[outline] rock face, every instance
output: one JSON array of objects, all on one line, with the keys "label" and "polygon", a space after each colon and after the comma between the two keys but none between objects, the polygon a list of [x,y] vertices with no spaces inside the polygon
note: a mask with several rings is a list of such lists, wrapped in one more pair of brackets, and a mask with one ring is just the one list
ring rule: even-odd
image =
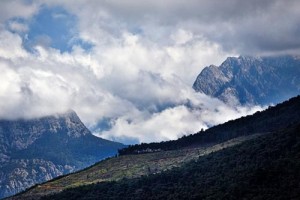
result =
[{"label": "rock face", "polygon": [[46,181],[58,176],[78,170],[91,165],[104,158],[115,155],[118,149],[123,148],[124,145],[99,138],[93,135],[89,131],[80,120],[74,111],[60,115],[28,120],[0,120],[0,198],[15,194],[37,183]]},{"label": "rock face", "polygon": [[232,105],[243,104],[241,105],[252,104],[266,105],[272,103],[277,103],[294,96],[298,95],[300,91],[300,61],[299,57],[291,56],[265,57],[259,57],[241,56],[237,58],[233,57],[227,58],[219,67],[212,65],[203,69],[197,78],[193,85],[195,91],[204,93],[211,96],[216,97],[228,104]]}]

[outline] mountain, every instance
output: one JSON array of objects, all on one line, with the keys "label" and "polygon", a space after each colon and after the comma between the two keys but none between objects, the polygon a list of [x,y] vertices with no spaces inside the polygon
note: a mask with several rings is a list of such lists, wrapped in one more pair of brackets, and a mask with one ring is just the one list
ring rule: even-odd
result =
[{"label": "mountain", "polygon": [[[230,191],[235,196],[244,194],[245,185],[250,184],[250,193],[253,188],[253,194],[259,194],[258,190],[261,188],[265,196],[273,188],[277,192],[284,192],[286,188],[278,188],[273,185],[286,184],[289,179],[298,169],[298,162],[300,138],[299,134],[300,126],[300,95],[285,102],[253,115],[230,121],[201,132],[172,141],[137,145],[131,146],[120,151],[120,155],[116,157],[107,159],[79,172],[58,178],[42,184],[34,186],[23,193],[9,199],[95,199],[100,197],[104,199],[152,199],[164,199],[168,196],[172,199],[197,199],[201,197],[208,199],[210,194],[212,199],[243,199],[225,195],[226,191]],[[296,173],[290,183],[292,187],[296,186],[298,178]],[[262,182],[264,173],[268,173],[267,182]],[[282,170],[282,175],[274,176]],[[269,172],[267,168],[275,166]],[[254,199],[248,196],[244,199]],[[236,188],[239,193],[234,194]],[[294,187],[292,192],[298,191]],[[198,195],[192,198],[191,194]],[[285,182],[280,182],[282,178]],[[270,182],[270,188],[267,187]],[[246,190],[245,195],[248,195]]]},{"label": "mountain", "polygon": [[73,187],[75,188],[79,186],[88,185],[100,182],[111,181],[119,181],[125,178],[130,179],[153,174],[157,174],[169,169],[180,166],[189,161],[197,159],[200,156],[206,155],[212,152],[227,148],[259,136],[258,134],[247,137],[241,137],[222,143],[206,147],[193,148],[172,150],[173,151],[163,151],[159,152],[135,155],[125,155],[111,158],[101,161],[90,167],[78,172],[59,177],[44,183],[36,185],[22,193],[9,198],[11,200],[17,200],[21,199],[24,200],[43,199],[45,195],[49,195],[61,192],[66,189]]},{"label": "mountain", "polygon": [[300,94],[300,61],[299,57],[293,56],[254,57],[248,56],[241,56],[237,58],[233,57],[227,58],[219,67],[212,65],[203,69],[195,81],[193,85],[194,90],[198,92],[202,92],[213,97],[218,98],[231,105],[244,104],[253,104],[266,105],[275,104],[296,95]]},{"label": "mountain", "polygon": [[37,183],[43,182],[64,174],[76,171],[85,167],[89,166],[102,159],[116,154],[118,149],[125,147],[124,145],[99,138],[93,135],[84,125],[74,111],[70,111],[66,113],[54,116],[50,116],[37,119],[4,120],[0,120],[0,198],[17,193]]}]

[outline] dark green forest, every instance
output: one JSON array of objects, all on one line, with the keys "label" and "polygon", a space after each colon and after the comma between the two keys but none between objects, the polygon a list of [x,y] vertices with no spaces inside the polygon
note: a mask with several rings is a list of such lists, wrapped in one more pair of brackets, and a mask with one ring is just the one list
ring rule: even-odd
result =
[{"label": "dark green forest", "polygon": [[51,200],[72,199],[211,199],[258,199],[300,199],[300,124],[277,132],[264,135],[236,146],[232,147],[201,157],[196,161],[190,162],[181,167],[170,170],[159,174],[155,174],[135,179],[126,179],[116,182],[105,182],[66,190],[61,193],[43,198]]},{"label": "dark green forest", "polygon": [[273,107],[269,107],[266,111],[258,112],[253,115],[244,117],[221,124],[200,132],[187,136],[185,136],[177,140],[172,141],[168,141],[157,143],[150,143],[148,144],[144,143],[130,146],[126,148],[119,150],[120,155],[130,154],[147,153],[155,151],[170,150],[178,149],[188,147],[204,145],[211,145],[226,141],[236,137],[254,134],[257,133],[262,133],[271,132],[283,129],[289,126],[292,126],[300,122],[300,95],[287,101],[277,105]]}]

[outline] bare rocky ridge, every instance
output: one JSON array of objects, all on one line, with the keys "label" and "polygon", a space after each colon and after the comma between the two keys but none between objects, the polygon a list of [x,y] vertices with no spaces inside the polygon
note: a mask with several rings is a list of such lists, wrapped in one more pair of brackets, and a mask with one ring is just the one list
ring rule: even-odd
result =
[{"label": "bare rocky ridge", "polygon": [[38,119],[22,120],[0,120],[0,198],[15,194],[37,183],[40,183],[54,178],[58,176],[78,170],[88,166],[106,157],[115,155],[118,149],[124,147],[124,145],[99,138],[93,135],[84,125],[74,111],[70,111],[66,113],[54,116],[45,117]]},{"label": "bare rocky ridge", "polygon": [[243,104],[241,105],[250,104],[268,105],[272,103],[275,104],[296,95],[300,94],[300,61],[298,57],[293,56],[261,57],[241,56],[237,58],[233,57],[227,58],[219,67],[212,65],[203,69],[197,78],[193,85],[194,90],[198,92],[202,92],[213,97],[218,98],[228,104],[232,105]]}]

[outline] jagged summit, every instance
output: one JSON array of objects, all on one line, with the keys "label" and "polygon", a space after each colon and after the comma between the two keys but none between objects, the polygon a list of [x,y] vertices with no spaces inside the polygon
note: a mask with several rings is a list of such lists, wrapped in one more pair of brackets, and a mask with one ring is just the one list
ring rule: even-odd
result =
[{"label": "jagged summit", "polygon": [[211,96],[216,97],[229,104],[233,105],[242,104],[254,104],[267,105],[271,103],[277,103],[300,93],[300,61],[297,57],[293,56],[253,57],[251,56],[241,56],[237,57],[228,57],[219,67],[212,65],[203,69],[197,78],[193,85],[195,91],[204,93]]}]

